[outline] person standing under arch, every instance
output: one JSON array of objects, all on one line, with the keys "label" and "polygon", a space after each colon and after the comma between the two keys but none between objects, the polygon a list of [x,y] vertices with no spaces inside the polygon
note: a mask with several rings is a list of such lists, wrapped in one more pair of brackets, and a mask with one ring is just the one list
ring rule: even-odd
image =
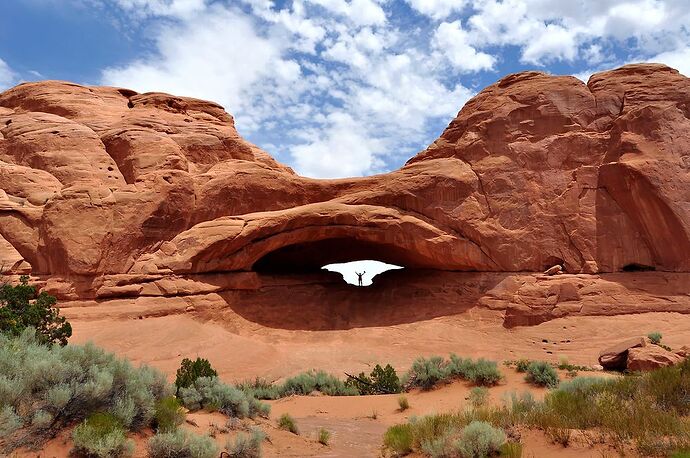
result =
[{"label": "person standing under arch", "polygon": [[358,280],[358,286],[363,286],[363,275],[367,272],[365,271],[361,272],[363,273],[355,272],[356,276],[357,274]]}]

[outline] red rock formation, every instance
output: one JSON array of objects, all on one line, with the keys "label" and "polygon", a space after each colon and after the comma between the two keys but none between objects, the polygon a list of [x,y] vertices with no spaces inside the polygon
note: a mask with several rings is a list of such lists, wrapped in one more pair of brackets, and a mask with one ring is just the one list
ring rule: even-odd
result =
[{"label": "red rock formation", "polygon": [[[568,274],[599,274],[647,268],[684,275],[690,271],[690,79],[667,67],[644,63],[594,75],[586,85],[575,78],[528,72],[507,76],[469,100],[439,139],[400,169],[384,175],[340,180],[317,180],[302,178],[238,135],[231,116],[215,103],[157,93],[138,94],[132,90],[49,82],[23,84],[0,94],[0,259],[28,262],[34,275],[49,279],[54,291],[69,297],[93,297],[100,287],[111,293],[126,285],[129,295],[143,294],[153,281],[223,272],[311,271],[332,262],[374,258],[413,268],[493,272],[540,272],[559,263]],[[523,281],[523,294],[504,303],[508,320],[518,325],[538,322],[561,313],[544,285],[571,281],[566,274],[529,290],[532,280]]]}]

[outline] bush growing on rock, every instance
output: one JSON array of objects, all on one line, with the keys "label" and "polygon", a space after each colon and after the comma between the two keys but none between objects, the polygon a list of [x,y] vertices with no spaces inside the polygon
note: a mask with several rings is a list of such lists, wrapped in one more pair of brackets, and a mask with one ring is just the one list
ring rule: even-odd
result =
[{"label": "bush growing on rock", "polygon": [[652,344],[658,345],[661,343],[662,339],[662,335],[659,331],[655,331],[650,333],[647,336]]},{"label": "bush growing on rock", "polygon": [[543,386],[551,388],[558,386],[559,382],[559,378],[556,371],[549,363],[542,361],[534,361],[528,366],[527,373],[525,380],[532,384],[539,386]]},{"label": "bush growing on rock", "polygon": [[60,316],[59,310],[56,306],[56,298],[44,292],[38,294],[35,287],[28,284],[29,276],[21,276],[19,284],[15,286],[5,283],[0,286],[0,332],[15,336],[19,335],[28,328],[34,328],[39,342],[51,345],[55,343],[65,346],[72,333],[72,327],[65,317]]},{"label": "bush growing on rock", "polygon": [[218,447],[213,439],[207,436],[201,436],[192,434],[180,429],[173,432],[162,433],[158,433],[149,439],[147,443],[148,454],[149,458],[216,458],[218,455]]},{"label": "bush growing on rock", "polygon": [[61,428],[83,420],[93,414],[99,412],[113,416],[124,430],[136,430],[150,425],[154,415],[156,402],[171,394],[171,389],[163,374],[146,366],[135,368],[128,362],[89,344],[84,345],[50,346],[43,342],[33,328],[26,328],[20,336],[0,335],[0,420],[5,451],[24,445],[29,441],[38,444]]}]

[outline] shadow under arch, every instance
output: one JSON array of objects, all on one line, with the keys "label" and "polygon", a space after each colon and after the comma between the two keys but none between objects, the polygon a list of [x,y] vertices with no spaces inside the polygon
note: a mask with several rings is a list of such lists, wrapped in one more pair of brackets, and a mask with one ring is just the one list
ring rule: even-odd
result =
[{"label": "shadow under arch", "polygon": [[[409,324],[446,316],[461,314],[478,305],[480,300],[510,274],[505,273],[458,272],[406,268],[387,271],[374,277],[373,285],[363,288],[345,283],[339,273],[323,271],[316,273],[291,275],[281,274],[261,274],[262,288],[252,291],[227,291],[219,293],[227,305],[227,314],[236,314],[249,321],[270,328],[290,330],[326,331]],[[221,315],[225,312],[220,310],[212,313]]]}]

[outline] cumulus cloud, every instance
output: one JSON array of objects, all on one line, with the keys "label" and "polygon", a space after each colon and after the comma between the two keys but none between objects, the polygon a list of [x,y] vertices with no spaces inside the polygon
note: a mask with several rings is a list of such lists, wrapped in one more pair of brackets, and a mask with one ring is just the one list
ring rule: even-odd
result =
[{"label": "cumulus cloud", "polygon": [[161,28],[155,28],[155,54],[102,72],[102,83],[145,91],[156,90],[218,101],[234,114],[239,131],[260,144],[276,144],[278,155],[302,174],[315,177],[357,176],[385,171],[391,159],[401,162],[428,144],[429,128],[441,119],[445,125],[471,95],[471,91],[458,82],[444,81],[445,75],[440,66],[441,56],[429,58],[428,49],[402,46],[403,33],[388,24],[380,3],[371,0],[296,0],[289,7],[277,8],[272,1],[248,1],[249,11],[217,3],[205,5],[201,10],[194,9]]},{"label": "cumulus cloud", "polygon": [[434,43],[439,50],[444,53],[453,66],[462,72],[475,72],[481,70],[492,70],[496,59],[492,56],[483,52],[478,52],[474,47],[469,44],[469,37],[467,32],[463,29],[459,20],[450,23],[446,22],[440,24],[435,33],[434,38]]},{"label": "cumulus cloud", "polygon": [[437,20],[444,19],[454,12],[462,11],[466,3],[464,0],[407,0],[407,2],[412,8],[420,13]]},{"label": "cumulus cloud", "polygon": [[690,46],[683,48],[661,53],[649,59],[650,62],[662,63],[674,68],[684,75],[690,78]]},{"label": "cumulus cloud", "polygon": [[[142,90],[157,90],[214,100],[224,105],[235,117],[239,132],[260,145],[275,147],[269,151],[306,176],[331,177],[377,173],[395,167],[433,141],[475,90],[495,79],[481,72],[513,71],[539,66],[549,70],[554,63],[585,80],[592,71],[636,60],[664,62],[688,74],[690,58],[690,11],[685,0],[601,0],[594,2],[566,2],[557,0],[238,0],[81,0],[116,5],[126,18],[138,19],[143,37],[154,44],[149,55],[103,71],[102,82]],[[399,3],[404,1],[420,15],[400,15],[410,10]]]}]

